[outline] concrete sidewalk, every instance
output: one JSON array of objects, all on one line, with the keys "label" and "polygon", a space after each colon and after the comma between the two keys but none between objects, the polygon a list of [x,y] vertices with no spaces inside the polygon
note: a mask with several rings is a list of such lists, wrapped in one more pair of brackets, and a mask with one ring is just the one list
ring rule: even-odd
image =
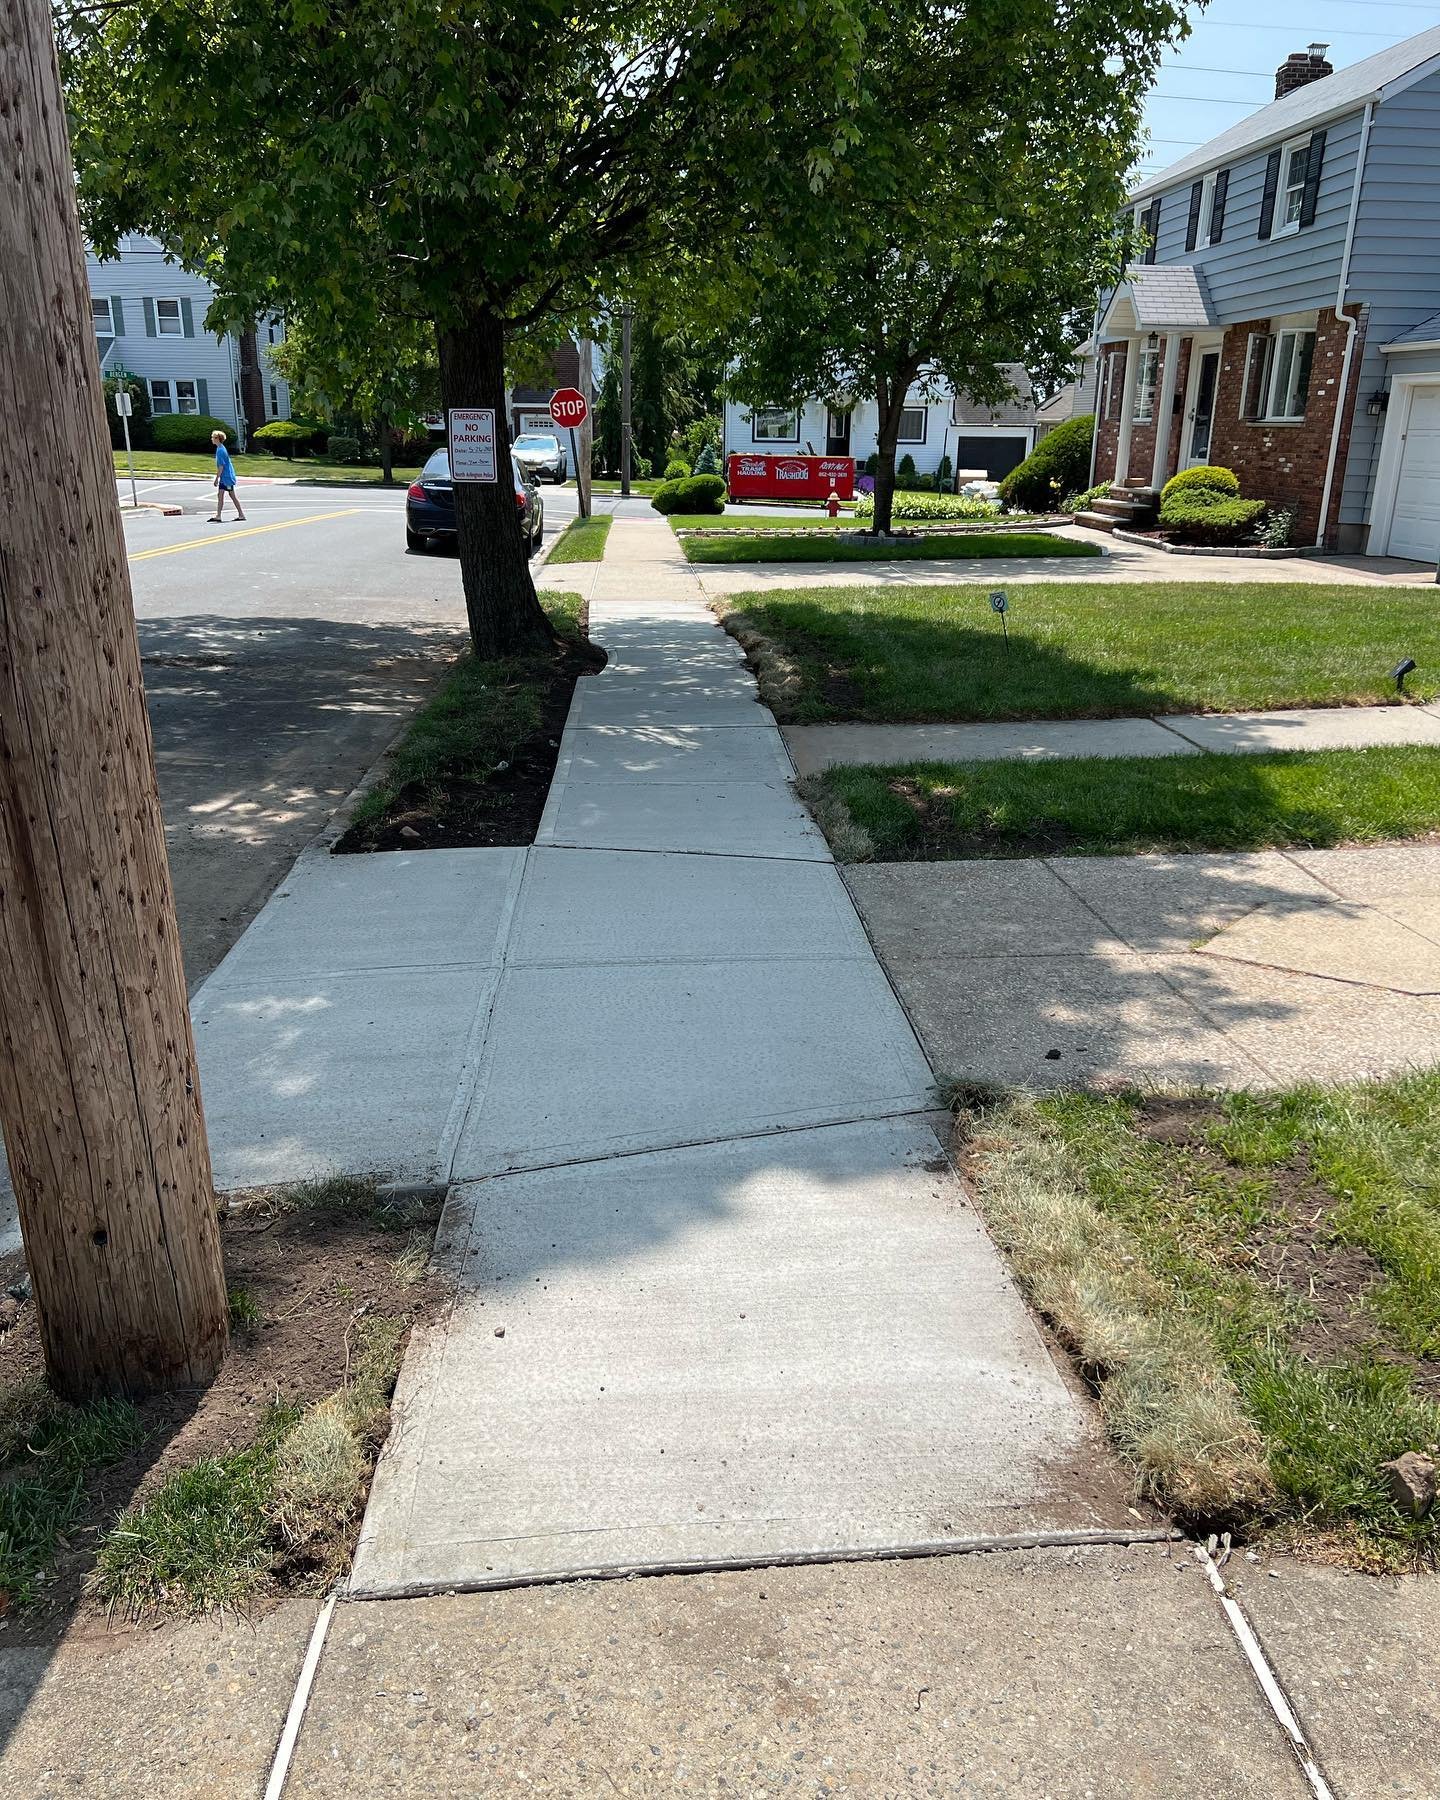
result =
[{"label": "concrete sidewalk", "polygon": [[848,723],[782,726],[782,731],[797,773],[804,775],[841,765],[886,766],[923,761],[1051,760],[1082,757],[1150,757],[1407,746],[1440,747],[1440,703],[1431,703],[1135,718],[941,724],[882,724]]}]

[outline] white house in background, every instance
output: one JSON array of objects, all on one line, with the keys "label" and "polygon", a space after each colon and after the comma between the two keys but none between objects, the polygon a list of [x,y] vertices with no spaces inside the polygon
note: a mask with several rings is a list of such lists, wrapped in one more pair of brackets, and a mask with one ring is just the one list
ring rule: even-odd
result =
[{"label": "white house in background", "polygon": [[154,239],[133,235],[125,240],[117,257],[103,262],[88,250],[86,263],[98,351],[103,374],[123,367],[146,383],[153,416],[178,413],[211,414],[232,428],[237,442],[266,421],[290,416],[289,386],[270,363],[268,351],[284,338],[283,321],[277,317],[260,319],[254,332],[217,335],[205,331],[203,321],[214,295],[210,284],[180,267]]},{"label": "white house in background", "polygon": [[[1009,363],[1004,370],[1015,391],[1014,398],[991,407],[943,386],[930,398],[916,388],[908,398],[900,429],[897,457],[912,456],[918,473],[933,474],[947,453],[956,471],[982,472],[997,480],[1026,457],[1035,442],[1035,410],[1029,377],[1023,366]],[[759,452],[854,456],[861,467],[877,447],[878,410],[874,400],[861,400],[841,411],[818,399],[809,399],[798,408],[750,407],[728,400],[724,409],[725,454]]]},{"label": "white house in background", "polygon": [[1094,340],[1087,339],[1075,349],[1075,360],[1070,378],[1046,399],[1037,403],[1036,412],[1037,438],[1042,438],[1050,431],[1074,418],[1094,413],[1097,367]]}]

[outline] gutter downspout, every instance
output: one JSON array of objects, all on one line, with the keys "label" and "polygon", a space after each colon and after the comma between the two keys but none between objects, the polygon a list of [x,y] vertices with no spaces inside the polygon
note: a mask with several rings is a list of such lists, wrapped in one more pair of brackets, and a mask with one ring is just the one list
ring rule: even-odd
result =
[{"label": "gutter downspout", "polygon": [[1340,435],[1344,422],[1359,314],[1346,313],[1345,307],[1359,200],[1375,104],[1374,99],[1367,101],[1363,121],[1335,306],[1335,317],[1345,323],[1347,331],[1319,516],[1315,549],[1323,550],[1334,480]]}]

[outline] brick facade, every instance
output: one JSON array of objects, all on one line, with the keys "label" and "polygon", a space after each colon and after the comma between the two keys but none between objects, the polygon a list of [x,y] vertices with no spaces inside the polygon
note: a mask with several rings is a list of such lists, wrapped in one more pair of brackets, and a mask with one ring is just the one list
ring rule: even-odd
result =
[{"label": "brick facade", "polygon": [[[1271,322],[1263,318],[1230,326],[1224,333],[1208,461],[1234,470],[1245,495],[1296,508],[1294,541],[1304,545],[1315,541],[1345,349],[1346,327],[1330,307],[1319,312],[1305,419],[1295,424],[1247,422],[1240,415],[1249,334],[1268,331]],[[1103,480],[1116,469],[1126,345],[1102,345],[1101,357],[1111,361],[1114,399],[1110,416],[1097,419],[1096,480]],[[1364,328],[1362,315],[1339,442],[1326,531],[1327,544],[1334,544],[1359,375]],[[1185,397],[1192,341],[1188,336],[1181,341],[1174,408],[1170,422],[1169,468],[1172,473],[1182,466]],[[1131,429],[1130,475],[1148,480],[1153,460],[1156,424],[1136,422]],[[1155,404],[1164,380],[1163,337]]]}]

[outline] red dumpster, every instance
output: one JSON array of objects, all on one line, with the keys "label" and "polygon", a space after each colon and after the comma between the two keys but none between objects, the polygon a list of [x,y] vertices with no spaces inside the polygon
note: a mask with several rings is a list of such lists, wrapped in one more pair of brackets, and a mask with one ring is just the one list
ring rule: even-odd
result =
[{"label": "red dumpster", "polygon": [[854,498],[856,461],[850,457],[780,455],[746,452],[730,454],[727,466],[727,485],[731,498],[781,501],[799,499],[826,500],[833,489],[841,501]]}]

